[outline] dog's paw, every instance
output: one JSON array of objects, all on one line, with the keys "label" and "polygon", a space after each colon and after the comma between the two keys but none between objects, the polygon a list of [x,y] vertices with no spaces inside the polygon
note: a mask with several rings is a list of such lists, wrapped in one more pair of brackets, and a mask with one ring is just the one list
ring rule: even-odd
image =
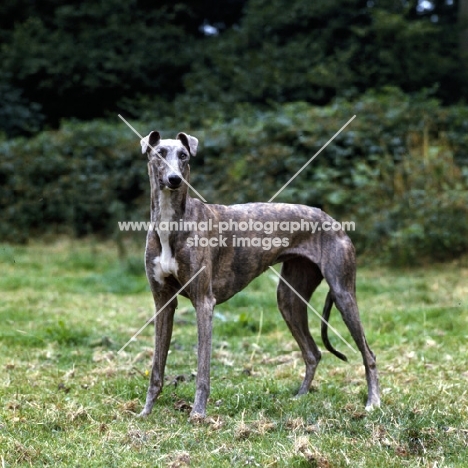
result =
[{"label": "dog's paw", "polygon": [[142,410],[137,416],[139,418],[146,418],[151,412],[151,410],[147,410],[146,408]]},{"label": "dog's paw", "polygon": [[192,411],[189,418],[189,421],[194,424],[199,424],[204,422],[206,417],[206,415],[204,414]]},{"label": "dog's paw", "polygon": [[378,408],[380,408],[380,401],[376,402],[368,402],[365,407],[365,410],[369,412],[373,411]]}]

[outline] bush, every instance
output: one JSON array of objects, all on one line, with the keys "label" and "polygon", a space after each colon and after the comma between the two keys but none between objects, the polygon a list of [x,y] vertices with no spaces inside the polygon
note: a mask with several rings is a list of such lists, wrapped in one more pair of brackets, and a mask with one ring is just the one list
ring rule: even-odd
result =
[{"label": "bush", "polygon": [[366,192],[356,197],[353,218],[357,220],[357,230],[354,234],[354,240],[359,251],[387,262],[396,266],[417,265],[431,260],[444,261],[450,260],[468,251],[468,202],[467,179],[468,171],[462,171],[453,161],[453,157],[449,152],[434,148],[435,152],[426,160],[420,157],[407,157],[399,164],[395,164],[387,158],[380,162],[377,169],[363,186]]},{"label": "bush", "polygon": [[4,239],[23,242],[36,233],[64,232],[79,236],[94,232],[112,232],[116,216],[125,218],[142,217],[147,205],[144,194],[146,189],[146,170],[144,161],[138,153],[134,138],[120,126],[96,121],[89,123],[68,123],[63,125],[60,131],[42,133],[30,140],[22,138],[5,142],[0,147],[0,200],[3,216],[0,232],[0,236]]},{"label": "bush", "polygon": [[[445,260],[468,251],[467,191],[468,185],[468,108],[461,106],[443,108],[425,93],[414,98],[389,88],[384,94],[369,93],[354,101],[336,100],[332,105],[320,108],[304,103],[284,104],[273,110],[261,111],[248,105],[238,105],[226,116],[225,111],[215,108],[206,113],[178,112],[179,101],[174,104],[176,118],[172,119],[165,114],[153,115],[151,119],[163,122],[162,137],[173,137],[181,129],[200,138],[201,151],[192,161],[192,183],[210,203],[234,203],[269,200],[353,115],[358,116],[274,200],[322,207],[335,218],[356,221],[358,230],[350,234],[360,251],[402,265],[430,259]],[[113,124],[95,121],[88,124],[66,122],[58,132],[45,132],[30,140],[18,139],[0,143],[0,201],[4,215],[0,229],[2,239],[24,241],[34,233],[65,232],[80,236],[91,232],[116,233],[117,220],[148,219],[149,196],[145,158],[139,151],[138,139],[119,121]],[[135,125],[144,135],[154,128],[142,120]]]}]

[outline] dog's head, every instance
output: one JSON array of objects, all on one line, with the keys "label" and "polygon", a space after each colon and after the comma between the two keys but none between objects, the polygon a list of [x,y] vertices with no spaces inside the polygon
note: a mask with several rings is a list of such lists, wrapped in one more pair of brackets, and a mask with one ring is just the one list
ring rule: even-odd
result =
[{"label": "dog's head", "polygon": [[176,190],[182,186],[182,182],[187,180],[189,172],[189,158],[196,155],[198,144],[198,139],[194,137],[181,132],[177,135],[176,139],[161,139],[159,131],[152,131],[149,135],[143,138],[140,142],[143,154],[148,154],[150,170],[157,178],[159,183],[160,189]]}]

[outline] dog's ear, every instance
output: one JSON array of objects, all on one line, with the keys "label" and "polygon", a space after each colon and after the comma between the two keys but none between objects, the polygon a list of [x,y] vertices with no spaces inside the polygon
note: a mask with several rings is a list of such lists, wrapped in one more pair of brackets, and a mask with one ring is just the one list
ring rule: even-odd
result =
[{"label": "dog's ear", "polygon": [[152,131],[149,135],[140,140],[140,142],[142,149],[142,154],[145,154],[149,149],[149,154],[151,153],[151,149],[158,145],[160,140],[160,133],[157,131]]},{"label": "dog's ear", "polygon": [[178,133],[177,137],[187,149],[189,152],[191,156],[196,156],[198,144],[198,139],[194,137],[181,132],[179,133]]}]

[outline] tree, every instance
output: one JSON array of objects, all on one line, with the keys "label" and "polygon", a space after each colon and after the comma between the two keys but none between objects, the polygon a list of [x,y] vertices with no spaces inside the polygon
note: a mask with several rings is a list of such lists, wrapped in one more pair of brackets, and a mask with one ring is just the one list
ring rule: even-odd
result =
[{"label": "tree", "polygon": [[[125,2],[114,0],[71,2],[67,0],[46,0],[39,2],[5,0],[0,7],[0,59],[4,73],[0,78],[0,89],[17,90],[21,97],[4,118],[0,114],[0,125],[11,117],[20,116],[29,103],[38,103],[49,125],[56,126],[60,119],[70,117],[85,119],[102,116],[111,111],[137,109],[131,102],[146,96],[145,106],[154,106],[159,101],[170,101],[183,90],[182,79],[196,57],[192,45],[204,35],[199,26],[205,21],[215,24],[220,28],[229,27],[238,20],[245,0],[228,0],[221,9],[214,1],[175,2],[164,0],[153,2],[146,0],[132,0]],[[16,134],[10,126],[2,126],[9,135]],[[27,123],[15,127],[19,132]]]},{"label": "tree", "polygon": [[435,16],[418,13],[418,2],[397,2],[389,0],[372,1],[362,0],[334,0],[315,2],[304,0],[250,0],[246,7],[245,14],[238,28],[232,28],[218,38],[205,38],[201,55],[204,60],[199,60],[185,78],[186,89],[192,95],[206,101],[222,99],[229,103],[243,101],[261,103],[305,100],[320,104],[326,103],[333,97],[359,93],[370,88],[396,86],[408,92],[439,86],[438,95],[446,102],[458,100],[457,85],[459,65],[457,54],[457,38],[452,16],[453,8],[445,8],[442,21],[435,21]]},{"label": "tree", "polygon": [[461,0],[456,6],[453,0],[316,0],[183,0],[176,2],[168,0],[91,1],[49,0],[34,2],[23,0],[5,0],[0,6],[0,59],[2,66],[0,89],[6,103],[0,114],[0,129],[10,135],[38,130],[42,115],[45,126],[57,126],[61,118],[89,119],[123,111],[136,117],[143,111],[185,111],[187,102],[199,112],[209,106],[229,108],[232,103],[247,101],[255,105],[304,100],[318,104],[328,103],[336,96],[352,97],[372,88],[395,86],[409,93],[431,87],[445,104],[468,97],[467,74],[460,65],[460,50],[467,48],[467,30],[459,34],[467,8],[467,0]]},{"label": "tree", "polygon": [[467,67],[468,59],[468,0],[459,0],[459,20],[460,36],[459,41],[460,57],[462,66],[465,72],[468,71]]}]

